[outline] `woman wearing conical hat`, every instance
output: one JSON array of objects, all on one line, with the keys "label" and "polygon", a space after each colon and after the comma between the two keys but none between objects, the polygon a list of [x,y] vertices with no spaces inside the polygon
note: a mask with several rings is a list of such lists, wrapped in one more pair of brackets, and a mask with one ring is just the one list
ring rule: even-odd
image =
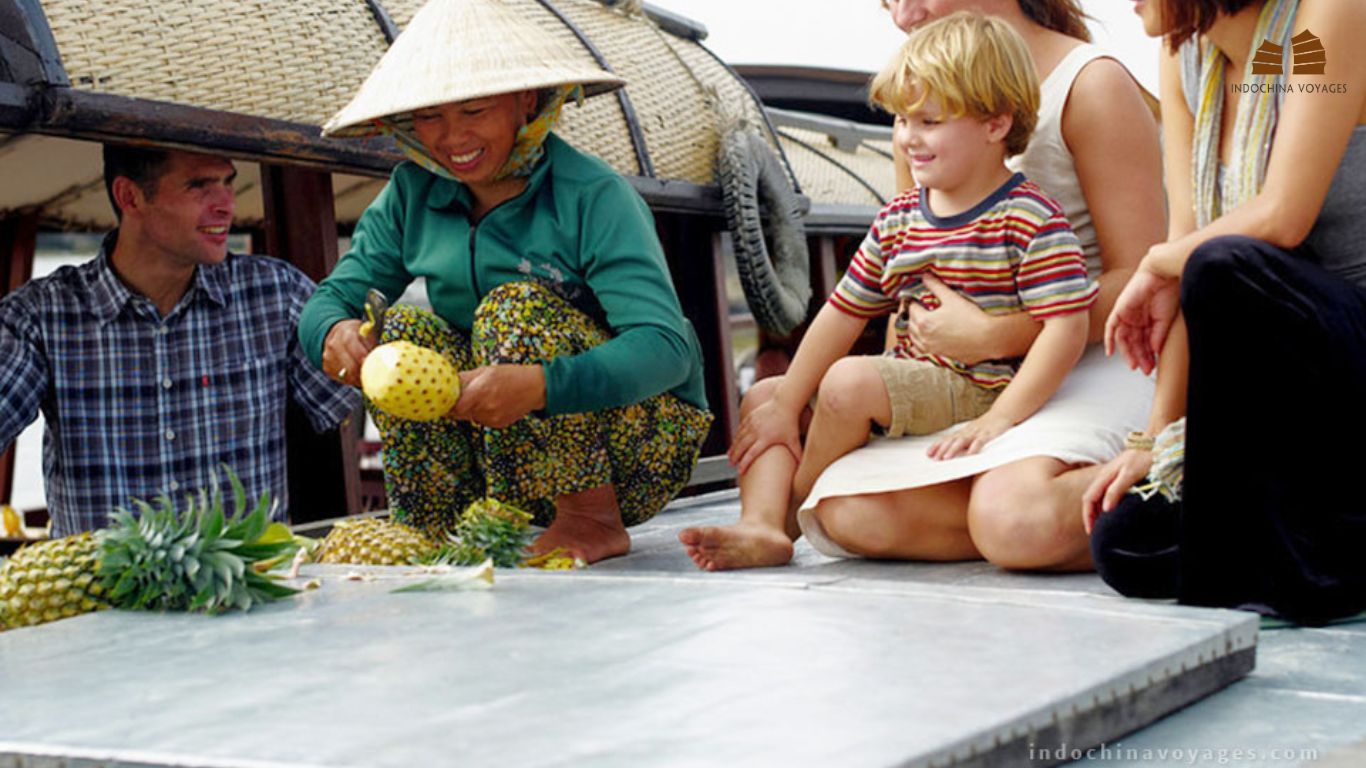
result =
[{"label": "woman wearing conical hat", "polygon": [[432,0],[417,14],[349,104],[324,127],[325,134],[344,136],[392,135],[408,157],[358,222],[350,249],[303,310],[299,337],[316,364],[353,387],[372,343],[358,332],[365,293],[373,286],[393,300],[416,278],[425,278],[433,312],[399,305],[385,314],[381,342],[402,339],[442,351],[461,370],[462,396],[446,419],[419,424],[372,411],[382,436],[387,494],[394,517],[434,534],[450,530],[469,501],[489,495],[524,509],[547,529],[532,546],[539,553],[561,548],[589,562],[625,553],[630,546],[626,527],[651,518],[687,481],[710,423],[704,395],[699,343],[676,298],[650,212],[628,183],[601,161],[574,149],[551,131],[566,100],[611,91],[623,82],[581,57],[500,0]]}]

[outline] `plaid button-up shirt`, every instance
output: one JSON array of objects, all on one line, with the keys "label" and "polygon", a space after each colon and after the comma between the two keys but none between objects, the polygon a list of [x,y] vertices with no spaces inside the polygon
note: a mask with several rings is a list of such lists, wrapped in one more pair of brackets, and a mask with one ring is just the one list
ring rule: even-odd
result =
[{"label": "plaid button-up shirt", "polygon": [[0,445],[8,445],[41,411],[47,421],[42,454],[47,496],[55,537],[105,526],[113,508],[166,493],[175,498],[208,484],[214,471],[231,502],[220,466],[229,465],[242,481],[252,501],[265,489],[280,502],[276,517],[284,520],[288,505],[285,466],[285,409],[289,396],[302,406],[317,431],[336,427],[359,403],[358,393],[331,381],[305,358],[295,331],[301,310],[316,286],[293,266],[269,257],[230,254],[220,265],[198,267],[189,289],[165,318],[148,299],[125,286],[108,265],[116,233],[110,233],[96,259],[28,283],[0,303]]}]

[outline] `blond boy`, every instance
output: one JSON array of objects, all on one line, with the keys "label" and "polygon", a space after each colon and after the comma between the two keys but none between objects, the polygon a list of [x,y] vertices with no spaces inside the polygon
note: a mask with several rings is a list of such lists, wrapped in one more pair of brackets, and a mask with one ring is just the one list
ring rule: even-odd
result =
[{"label": "blond boy", "polygon": [[[940,460],[974,452],[1038,410],[1053,394],[1085,349],[1089,309],[1098,287],[1088,278],[1081,250],[1059,206],[1030,181],[1006,169],[1005,158],[1023,151],[1033,130],[1039,98],[1038,81],[1025,44],[1005,22],[971,13],[956,13],[919,29],[871,84],[872,101],[902,119],[895,137],[909,161],[918,186],[894,199],[879,214],[845,276],[807,331],[787,376],[755,385],[742,407],[743,420],[729,455],[741,472],[741,522],[727,528],[685,530],[680,537],[697,565],[706,569],[785,563],[797,535],[795,511],[825,467],[866,442],[874,429],[892,436],[936,433],[962,421],[967,423],[932,442],[930,456]],[[1043,327],[1024,359],[965,363],[924,353],[903,332],[887,356],[846,357],[870,318],[905,312],[912,301],[932,310],[939,304],[933,290],[956,290],[990,314],[1029,312]],[[802,430],[813,394],[817,398],[808,429]]]}]

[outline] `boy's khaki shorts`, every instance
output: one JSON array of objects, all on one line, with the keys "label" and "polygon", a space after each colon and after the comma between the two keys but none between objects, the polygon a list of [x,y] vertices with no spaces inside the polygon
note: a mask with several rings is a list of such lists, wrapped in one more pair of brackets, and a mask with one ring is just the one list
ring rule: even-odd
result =
[{"label": "boy's khaki shorts", "polygon": [[872,359],[885,385],[891,406],[892,420],[885,434],[890,437],[931,434],[954,424],[976,418],[987,412],[1002,390],[978,387],[965,377],[945,368],[926,361],[879,356]]}]

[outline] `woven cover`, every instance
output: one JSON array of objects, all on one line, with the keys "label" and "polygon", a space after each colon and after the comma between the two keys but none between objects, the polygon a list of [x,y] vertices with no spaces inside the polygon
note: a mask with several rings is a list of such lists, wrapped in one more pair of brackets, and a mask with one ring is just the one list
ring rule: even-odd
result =
[{"label": "woven cover", "polygon": [[[43,7],[73,88],[320,126],[349,102],[389,47],[365,0],[43,0]],[[639,162],[623,101],[630,105],[656,178],[713,184],[719,124],[736,118],[762,126],[760,107],[741,82],[698,43],[665,33],[644,17],[608,8],[596,0],[546,0],[595,45],[609,69],[627,81],[623,99],[612,93],[567,106],[557,132],[570,142],[603,158],[624,175],[647,175]],[[821,202],[864,205],[877,203],[868,191],[837,167],[784,140],[802,189]],[[510,5],[580,54],[584,63],[597,66],[589,47],[540,0],[509,0]],[[891,166],[864,149],[839,160],[890,194]],[[422,6],[425,0],[379,0],[401,30]],[[815,146],[829,145],[813,133]]]},{"label": "woven cover", "polygon": [[814,202],[842,205],[867,205],[880,207],[895,195],[895,175],[890,143],[865,140],[852,152],[838,149],[824,133],[780,125],[778,130],[785,153],[801,183],[803,192]]},{"label": "woven cover", "polygon": [[63,63],[74,88],[143,99],[158,100],[319,126],[349,100],[388,46],[365,2],[358,0],[44,0],[43,5]]}]

